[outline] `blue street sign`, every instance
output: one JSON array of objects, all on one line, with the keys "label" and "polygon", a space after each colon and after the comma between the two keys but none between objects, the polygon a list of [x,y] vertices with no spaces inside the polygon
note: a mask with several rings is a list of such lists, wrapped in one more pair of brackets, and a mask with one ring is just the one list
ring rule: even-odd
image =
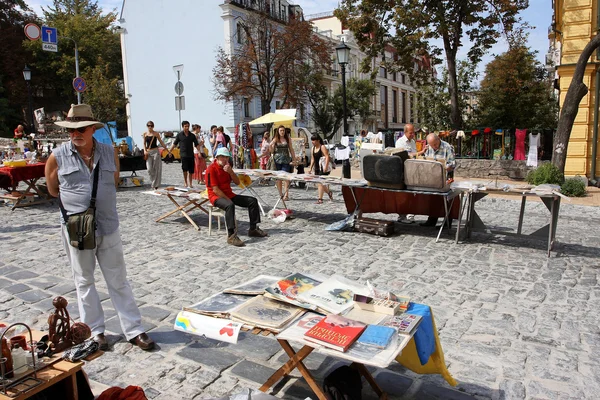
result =
[{"label": "blue street sign", "polygon": [[75,90],[76,91],[80,93],[85,91],[87,89],[87,85],[84,79],[80,77],[78,77],[73,80],[73,86]]},{"label": "blue street sign", "polygon": [[52,27],[42,26],[41,31],[42,42],[44,43],[57,44],[57,29]]}]

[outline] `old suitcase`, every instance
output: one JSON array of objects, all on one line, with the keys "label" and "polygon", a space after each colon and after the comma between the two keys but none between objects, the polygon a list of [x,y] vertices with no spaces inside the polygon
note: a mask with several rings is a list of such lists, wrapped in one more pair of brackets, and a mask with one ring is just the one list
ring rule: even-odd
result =
[{"label": "old suitcase", "polygon": [[446,181],[446,172],[444,163],[438,161],[421,159],[409,159],[404,162],[404,181],[407,189],[412,190],[433,191],[446,192],[450,190],[449,186]]},{"label": "old suitcase", "polygon": [[404,180],[404,161],[402,157],[376,154],[375,154],[367,155],[363,158],[363,165],[364,177],[370,186],[390,188],[405,189]]},{"label": "old suitcase", "polygon": [[382,236],[386,237],[391,236],[394,232],[394,221],[389,221],[381,220],[370,218],[358,218],[355,224],[355,230],[359,232],[373,234],[378,236]]}]

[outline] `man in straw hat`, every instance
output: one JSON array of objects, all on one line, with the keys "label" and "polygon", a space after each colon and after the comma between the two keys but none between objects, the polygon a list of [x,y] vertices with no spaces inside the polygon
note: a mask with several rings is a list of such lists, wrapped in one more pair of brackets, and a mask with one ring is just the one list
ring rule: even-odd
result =
[{"label": "man in straw hat", "polygon": [[109,294],[120,320],[122,330],[127,340],[145,350],[154,348],[154,343],[143,330],[141,323],[141,316],[126,276],[126,269],[119,229],[119,221],[116,206],[116,188],[119,178],[119,160],[116,152],[112,146],[97,142],[92,136],[97,128],[102,128],[103,124],[95,120],[90,105],[72,105],[65,121],[55,122],[59,126],[66,128],[70,136],[70,141],[55,149],[46,163],[45,174],[49,193],[57,198],[60,194],[59,200],[67,215],[83,212],[90,206],[95,170],[99,168],[97,176],[96,211],[96,247],[89,250],[71,246],[65,220],[61,227],[61,234],[68,259],[72,269],[77,292],[79,312],[82,321],[88,325],[103,351],[109,348],[104,334],[105,328],[104,314],[95,285],[94,274],[95,264],[97,260],[108,287]]},{"label": "man in straw hat", "polygon": [[251,196],[237,195],[232,191],[231,186],[232,180],[237,186],[241,182],[229,163],[231,155],[227,148],[221,146],[216,153],[216,159],[208,168],[206,174],[206,185],[211,204],[225,211],[225,217],[228,233],[227,243],[239,247],[245,246],[245,243],[237,236],[235,220],[235,205],[249,209],[250,228],[248,232],[248,236],[253,237],[265,237],[269,235],[258,227],[258,223],[260,223],[260,211],[257,199]]}]

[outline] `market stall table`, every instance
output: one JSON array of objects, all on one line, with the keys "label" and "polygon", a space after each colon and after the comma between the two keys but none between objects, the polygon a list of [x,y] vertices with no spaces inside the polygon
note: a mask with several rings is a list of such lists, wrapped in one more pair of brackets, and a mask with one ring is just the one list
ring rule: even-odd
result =
[{"label": "market stall table", "polygon": [[[24,182],[27,186],[26,190],[18,195],[8,194],[1,194],[0,199],[6,199],[14,201],[13,210],[18,207],[24,207],[36,204],[40,204],[52,200],[48,195],[40,191],[36,184],[40,178],[45,177],[45,163],[36,163],[18,167],[0,167],[0,176],[3,176],[0,180],[0,187],[8,191],[15,192],[20,182]],[[36,194],[40,197],[40,200],[25,203],[25,199]]]},{"label": "market stall table", "polygon": [[[438,241],[447,220],[450,218],[459,220],[455,239],[456,243],[459,237],[462,206],[466,190],[456,188],[446,192],[436,192],[392,189],[372,187],[342,186],[342,193],[348,213],[359,217],[362,213],[408,214],[423,215],[445,218],[436,239]],[[454,200],[459,197],[458,203]]]},{"label": "market stall table", "polygon": [[[497,234],[530,237],[547,238],[547,253],[549,257],[555,241],[561,199],[561,195],[547,192],[543,193],[537,193],[529,191],[502,191],[502,192],[491,190],[469,190],[467,196],[468,210],[466,214],[466,237],[470,239],[472,231],[480,231]],[[516,233],[497,230],[492,229],[485,224],[480,217],[475,208],[476,203],[491,193],[499,193],[510,196],[521,197],[521,205]],[[522,231],[526,201],[528,197],[539,198],[550,213],[550,222],[546,224],[530,234],[523,234]]]}]

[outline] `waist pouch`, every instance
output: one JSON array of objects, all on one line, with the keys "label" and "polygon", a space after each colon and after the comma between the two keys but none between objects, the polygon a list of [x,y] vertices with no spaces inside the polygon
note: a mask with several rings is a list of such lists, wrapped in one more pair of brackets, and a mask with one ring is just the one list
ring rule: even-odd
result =
[{"label": "waist pouch", "polygon": [[95,232],[97,227],[96,223],[95,208],[91,207],[86,210],[86,211],[68,216],[66,226],[69,238],[69,243],[80,250],[85,250],[94,249],[96,246],[96,237]]}]

